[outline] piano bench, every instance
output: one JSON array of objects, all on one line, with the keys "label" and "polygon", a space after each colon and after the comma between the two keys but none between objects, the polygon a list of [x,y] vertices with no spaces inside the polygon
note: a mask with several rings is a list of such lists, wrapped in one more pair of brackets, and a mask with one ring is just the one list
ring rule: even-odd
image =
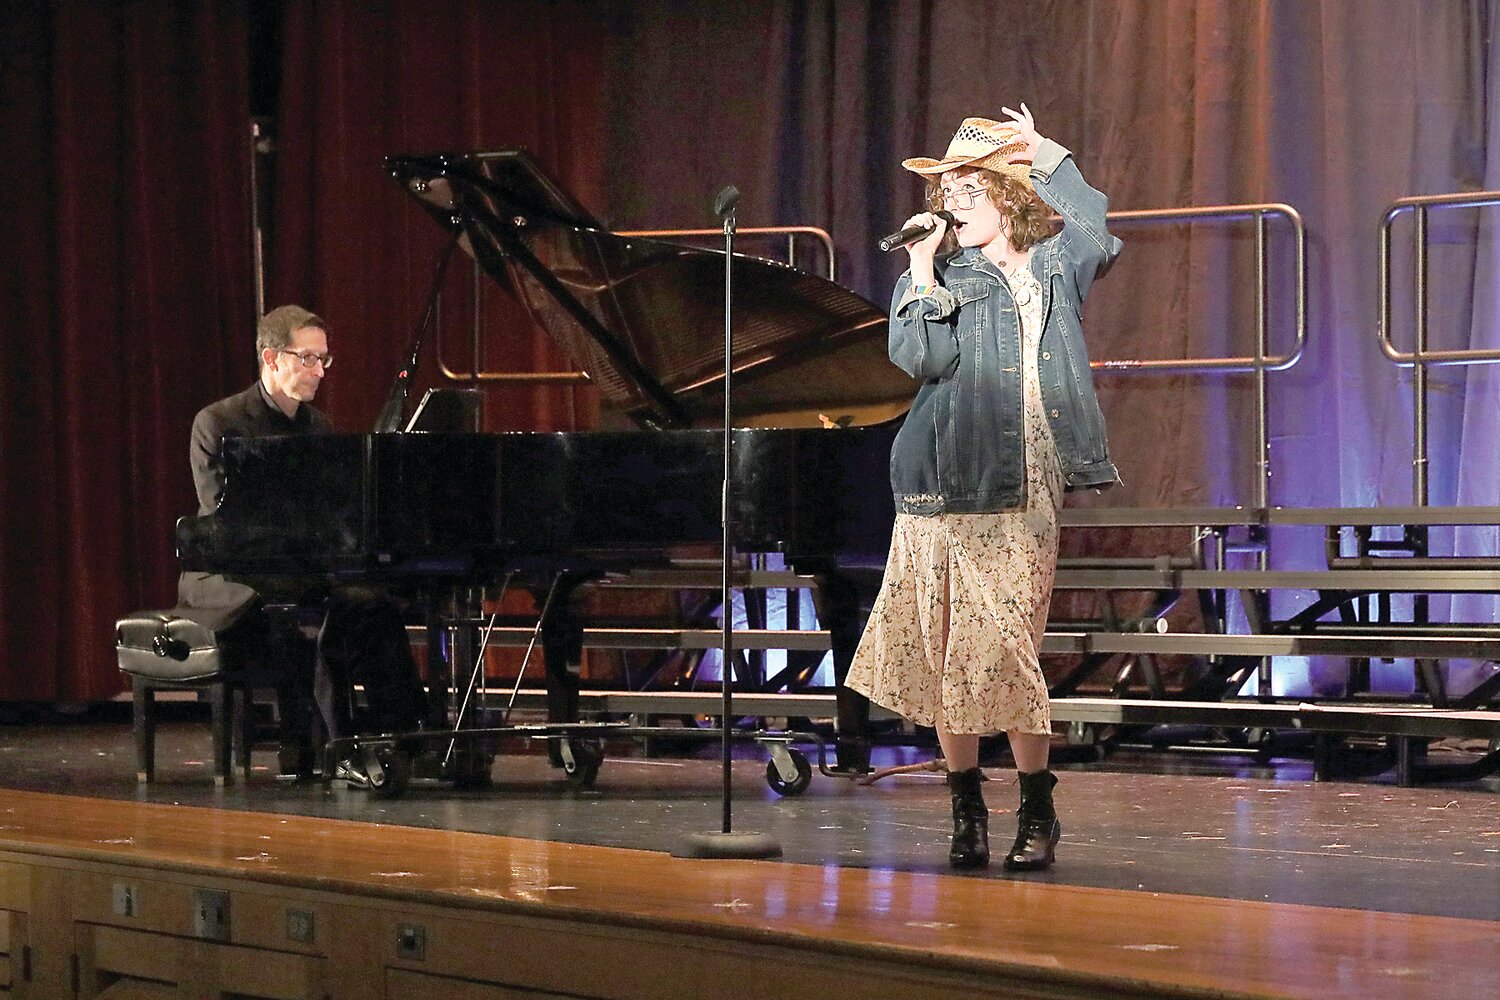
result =
[{"label": "piano bench", "polygon": [[215,612],[186,608],[142,612],[121,617],[116,624],[116,646],[119,669],[132,677],[133,721],[138,783],[150,783],[155,777],[155,748],[158,714],[156,696],[159,691],[193,691],[209,702],[214,782],[221,787],[229,781],[236,762],[248,781],[253,740],[253,694],[257,686],[283,686],[285,678],[266,617],[262,611],[226,622],[216,621]]}]

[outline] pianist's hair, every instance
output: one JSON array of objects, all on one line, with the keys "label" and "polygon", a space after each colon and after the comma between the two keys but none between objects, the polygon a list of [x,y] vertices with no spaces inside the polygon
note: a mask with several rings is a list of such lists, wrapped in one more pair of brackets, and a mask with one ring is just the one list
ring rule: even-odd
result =
[{"label": "pianist's hair", "polygon": [[266,315],[257,326],[256,349],[258,371],[262,366],[262,352],[267,349],[275,351],[290,346],[295,331],[306,328],[315,328],[327,332],[327,325],[320,317],[297,306],[281,306]]},{"label": "pianist's hair", "polygon": [[[958,176],[977,175],[992,202],[998,210],[1008,230],[1010,244],[1015,251],[1022,251],[1052,234],[1051,211],[1030,186],[1014,178],[986,168],[960,167],[941,175],[929,175],[926,179],[927,185],[926,196],[929,210],[935,212],[943,209],[942,176]],[[950,227],[939,247],[939,254],[950,254],[958,249],[957,236]]]}]

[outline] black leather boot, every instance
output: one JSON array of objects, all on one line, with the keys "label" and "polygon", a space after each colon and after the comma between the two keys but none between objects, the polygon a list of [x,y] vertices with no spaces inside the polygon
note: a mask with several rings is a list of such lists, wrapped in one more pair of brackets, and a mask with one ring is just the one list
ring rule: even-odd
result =
[{"label": "black leather boot", "polygon": [[1004,862],[1005,869],[1012,871],[1032,871],[1046,869],[1054,863],[1056,846],[1060,840],[1061,829],[1053,803],[1053,789],[1057,782],[1055,775],[1048,769],[1019,774],[1021,804],[1018,813],[1018,831],[1016,839]]},{"label": "black leather boot", "polygon": [[981,784],[983,777],[980,768],[975,767],[962,771],[949,773],[946,778],[951,792],[954,826],[950,850],[950,864],[956,868],[978,868],[988,865],[990,856],[988,842],[988,811],[983,798]]}]

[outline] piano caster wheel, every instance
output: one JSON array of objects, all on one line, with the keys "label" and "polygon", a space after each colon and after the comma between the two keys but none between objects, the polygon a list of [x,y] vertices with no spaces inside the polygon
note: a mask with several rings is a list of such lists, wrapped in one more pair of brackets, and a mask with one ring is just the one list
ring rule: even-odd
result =
[{"label": "piano caster wheel", "polygon": [[392,749],[383,749],[375,752],[375,756],[378,766],[371,766],[366,769],[369,782],[368,790],[375,798],[392,799],[400,797],[408,788],[412,773],[411,758],[404,751]]},{"label": "piano caster wheel", "polygon": [[778,794],[785,797],[801,795],[811,784],[812,771],[809,759],[804,753],[796,749],[788,748],[786,752],[796,771],[795,777],[789,781],[782,774],[775,759],[768,762],[766,770],[766,780],[769,787]]},{"label": "piano caster wheel", "polygon": [[600,767],[603,763],[604,755],[602,742],[596,739],[576,738],[565,741],[563,746],[564,770],[569,784],[577,788],[590,789],[594,787]]},{"label": "piano caster wheel", "polygon": [[467,751],[455,753],[451,775],[454,788],[464,790],[485,788],[491,785],[491,769],[494,759],[492,755],[482,752]]}]

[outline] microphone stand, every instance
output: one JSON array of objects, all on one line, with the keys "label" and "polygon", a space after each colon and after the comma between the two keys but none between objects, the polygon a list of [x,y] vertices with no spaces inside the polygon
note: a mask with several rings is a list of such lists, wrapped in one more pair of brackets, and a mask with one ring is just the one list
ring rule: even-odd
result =
[{"label": "microphone stand", "polygon": [[722,823],[719,832],[690,834],[672,854],[679,857],[759,859],[781,857],[781,845],[771,835],[751,832],[735,833],[732,828],[732,781],[730,728],[732,723],[733,605],[731,581],[732,541],[731,525],[733,424],[731,403],[732,363],[732,277],[735,210],[741,193],[731,184],[722,189],[715,198],[714,211],[723,223],[725,248],[724,360],[723,407],[723,478],[721,494],[721,575],[723,628],[721,640],[721,711]]}]

